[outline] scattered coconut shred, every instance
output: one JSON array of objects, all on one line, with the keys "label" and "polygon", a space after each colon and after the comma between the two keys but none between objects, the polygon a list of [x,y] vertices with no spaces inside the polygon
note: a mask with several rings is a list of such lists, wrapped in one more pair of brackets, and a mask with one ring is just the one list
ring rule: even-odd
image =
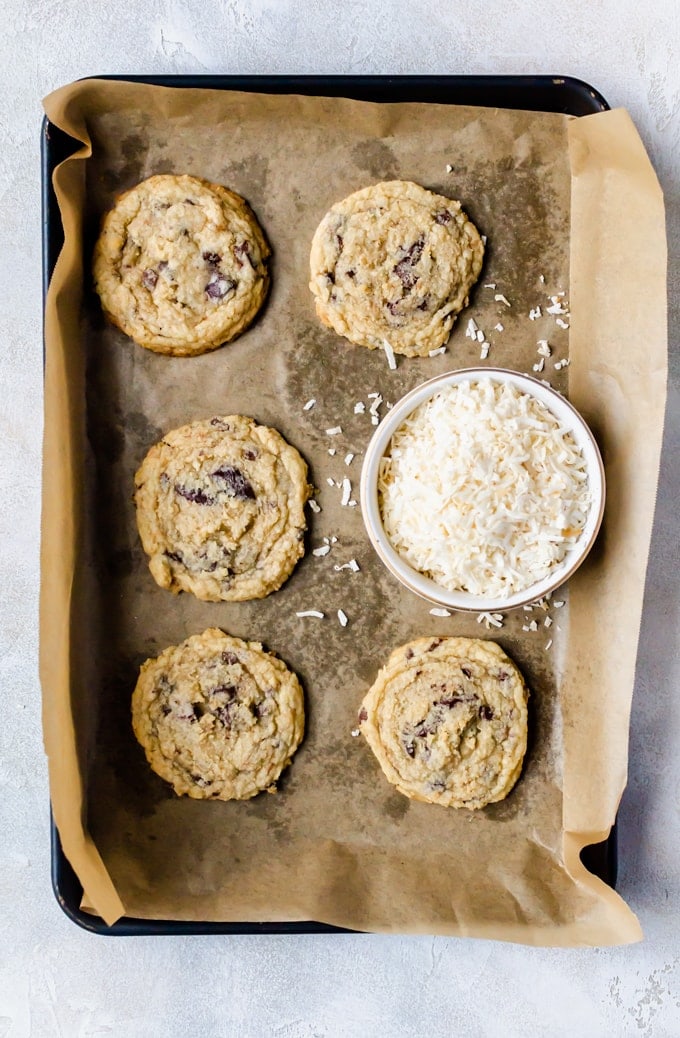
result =
[{"label": "scattered coconut shred", "polygon": [[509,384],[480,379],[446,387],[415,410],[395,433],[381,465],[379,480],[380,504],[385,530],[395,548],[412,566],[449,590],[463,590],[479,596],[507,597],[545,578],[575,544],[585,524],[591,500],[583,454],[547,407]]}]

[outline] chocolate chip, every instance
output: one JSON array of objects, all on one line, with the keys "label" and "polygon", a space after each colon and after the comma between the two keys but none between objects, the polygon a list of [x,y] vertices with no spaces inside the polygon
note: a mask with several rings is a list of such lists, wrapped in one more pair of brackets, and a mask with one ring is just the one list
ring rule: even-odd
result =
[{"label": "chocolate chip", "polygon": [[185,203],[193,206],[196,205],[196,202],[190,198],[189,199],[188,197],[184,199]]},{"label": "chocolate chip", "polygon": [[330,272],[326,272],[325,275],[324,275],[330,284],[335,284],[335,277],[334,273]]},{"label": "chocolate chip", "polygon": [[432,651],[439,646],[442,642],[442,638],[436,638],[432,642],[425,651],[429,652]]},{"label": "chocolate chip", "polygon": [[348,269],[346,272],[346,276],[351,279],[355,279],[356,273],[353,269]]},{"label": "chocolate chip", "polygon": [[493,719],[494,714],[493,710],[490,706],[486,704],[482,704],[479,708],[479,714],[482,719],[489,721]]},{"label": "chocolate chip", "polygon": [[161,707],[162,716],[166,716],[171,713],[171,708],[169,705],[165,704]]},{"label": "chocolate chip", "polygon": [[239,662],[238,656],[234,653],[230,651],[226,651],[221,654],[222,661],[226,664],[231,665],[235,664]]},{"label": "chocolate chip", "polygon": [[168,261],[163,260],[158,263],[157,269],[159,273],[161,273],[165,271],[168,267],[169,266]]},{"label": "chocolate chip", "polygon": [[338,232],[336,235],[336,239],[339,252],[340,251],[342,251],[344,243],[344,239],[343,238]]},{"label": "chocolate chip", "polygon": [[226,484],[227,488],[235,498],[244,499],[256,500],[256,495],[252,486],[239,469],[229,466],[223,466],[211,474],[214,479],[223,480]]},{"label": "chocolate chip", "polygon": [[143,271],[142,278],[142,283],[149,291],[153,291],[156,286],[158,279],[158,275],[157,271],[151,268],[148,268]]},{"label": "chocolate chip", "polygon": [[165,557],[175,562],[182,564],[184,560],[180,554],[174,552],[166,551],[164,553]]},{"label": "chocolate chip", "polygon": [[236,288],[236,282],[229,278],[221,272],[214,271],[205,289],[206,294],[212,299],[217,300],[224,298]]},{"label": "chocolate chip", "polygon": [[230,425],[219,418],[215,417],[216,418],[211,419],[210,424],[226,431],[230,431]]},{"label": "chocolate chip", "polygon": [[414,655],[414,650],[413,652],[412,648],[408,648],[405,653],[405,659],[408,660],[412,659]]},{"label": "chocolate chip", "polygon": [[386,304],[386,307],[390,313],[394,316],[399,316],[398,306],[403,300],[396,300]]},{"label": "chocolate chip", "polygon": [[472,673],[470,669],[465,667],[461,667],[461,668],[462,673],[469,679],[473,678],[472,677]]},{"label": "chocolate chip", "polygon": [[431,780],[428,784],[429,788],[433,791],[444,791],[446,788],[446,783],[441,779],[436,778]]},{"label": "chocolate chip", "polygon": [[202,253],[202,258],[209,266],[213,267],[217,267],[221,261],[222,257],[219,254],[212,252],[207,251]]},{"label": "chocolate chip", "polygon": [[449,223],[452,218],[452,214],[448,210],[444,209],[435,213],[435,220],[438,224],[445,225]]},{"label": "chocolate chip", "polygon": [[426,298],[418,305],[417,309],[421,311],[424,311],[428,309],[428,298]]},{"label": "chocolate chip", "polygon": [[454,697],[444,698],[437,701],[432,705],[440,705],[450,709],[463,702],[469,701],[468,697],[452,696]]},{"label": "chocolate chip", "polygon": [[242,455],[244,459],[251,461],[255,460],[259,456],[259,452],[252,448],[248,448],[243,450]]},{"label": "chocolate chip", "polygon": [[498,679],[501,681],[506,681],[509,676],[508,672],[504,670],[500,670],[498,674]]},{"label": "chocolate chip", "polygon": [[368,714],[365,708],[361,708],[358,715],[358,719],[361,723],[362,722],[368,719]]},{"label": "chocolate chip", "polygon": [[176,484],[174,488],[175,492],[180,496],[193,503],[201,505],[211,505],[215,503],[215,499],[209,496],[200,489],[192,489]]}]

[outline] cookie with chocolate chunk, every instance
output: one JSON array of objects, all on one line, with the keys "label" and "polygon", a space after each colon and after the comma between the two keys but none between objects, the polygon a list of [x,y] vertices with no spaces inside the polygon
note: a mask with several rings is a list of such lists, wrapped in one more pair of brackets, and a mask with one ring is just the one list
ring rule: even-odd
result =
[{"label": "cookie with chocolate chunk", "polygon": [[304,697],[298,678],[278,658],[262,650],[262,645],[228,636],[218,629],[210,629],[172,647],[142,665],[132,699],[132,727],[153,771],[173,786],[174,793],[200,799],[245,800],[264,790],[275,792],[275,783],[300,744],[304,730]]},{"label": "cookie with chocolate chunk", "polygon": [[156,352],[181,356],[201,354],[233,339],[248,327],[264,301],[270,279],[266,263],[270,250],[252,210],[242,197],[222,186],[188,175],[154,175],[123,194],[104,218],[94,253],[94,282],[103,307],[109,318],[137,343]]},{"label": "cookie with chocolate chunk", "polygon": [[247,416],[233,415],[198,421],[169,432],[148,453],[135,476],[135,498],[138,528],[152,575],[158,584],[173,591],[186,590],[207,601],[231,600],[236,601],[261,598],[281,587],[304,552],[305,504],[312,490],[307,481],[307,465],[298,452],[276,430],[260,425]]},{"label": "cookie with chocolate chunk", "polygon": [[373,349],[389,344],[395,352],[409,356],[423,356],[446,343],[457,314],[467,304],[469,293],[482,269],[484,247],[479,232],[463,211],[459,202],[433,193],[414,183],[390,180],[361,190],[335,204],[317,227],[311,247],[311,287],[319,319],[352,342]]},{"label": "cookie with chocolate chunk", "polygon": [[478,809],[507,797],[520,775],[527,742],[527,688],[519,670],[498,645],[491,641],[451,637],[418,639],[395,650],[365,698],[359,715],[359,725],[389,782],[408,797],[449,807]]}]

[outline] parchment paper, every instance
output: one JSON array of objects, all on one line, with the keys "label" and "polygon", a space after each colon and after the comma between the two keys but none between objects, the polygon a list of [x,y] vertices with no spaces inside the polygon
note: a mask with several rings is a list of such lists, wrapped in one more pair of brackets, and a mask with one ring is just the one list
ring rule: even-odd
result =
[{"label": "parchment paper", "polygon": [[[186,920],[317,920],[362,930],[443,933],[562,945],[628,942],[640,938],[638,921],[619,897],[580,865],[579,850],[608,834],[625,783],[629,713],[665,398],[665,246],[661,192],[634,128],[622,110],[577,120],[558,115],[472,108],[182,90],[91,80],[60,89],[44,102],[50,120],[84,143],[54,174],[67,239],[50,288],[46,317],[45,423],[41,674],[53,809],[64,848],[84,887],[84,902],[111,924],[119,915]],[[351,477],[356,498],[361,459],[374,426],[353,405],[375,391],[391,402],[432,374],[479,363],[479,347],[463,334],[471,315],[493,343],[487,363],[532,372],[538,338],[548,338],[555,350],[544,374],[585,413],[604,451],[609,500],[599,544],[560,598],[567,602],[550,629],[521,630],[536,613],[508,612],[501,631],[487,631],[469,614],[440,618],[391,578],[370,548],[358,508],[340,507],[340,491],[326,482]],[[162,432],[192,420],[235,411],[277,427],[308,459],[322,512],[311,516],[307,555],[281,590],[258,603],[201,603],[189,595],[174,596],[154,585],[138,540],[131,497],[133,471]],[[231,345],[197,358],[175,359],[143,350],[105,322],[90,283],[89,262],[101,215],[119,193],[154,172],[187,172],[226,184],[249,199],[273,246],[273,287],[266,310],[248,332]],[[484,272],[443,356],[400,361],[393,373],[382,354],[351,345],[318,324],[307,285],[309,244],[318,222],[333,202],[370,182],[406,178],[461,201],[489,243]],[[387,784],[364,740],[351,735],[362,696],[393,647],[424,634],[494,637],[522,668],[531,689],[529,748],[521,781],[505,801],[475,814],[409,801]],[[307,735],[277,793],[237,804],[179,799],[150,771],[132,733],[128,705],[142,660],[209,626],[263,642],[299,674],[306,691]],[[544,311],[557,290],[571,300],[571,332]],[[310,554],[325,536],[338,538],[325,559]],[[325,620],[296,618],[305,609],[322,609]],[[355,557],[361,572],[334,569]],[[569,356],[571,366],[556,373],[553,361]],[[544,316],[530,322],[528,312],[540,302]],[[335,619],[338,608],[350,618],[344,630]],[[343,435],[330,438],[324,430],[339,424]]]}]

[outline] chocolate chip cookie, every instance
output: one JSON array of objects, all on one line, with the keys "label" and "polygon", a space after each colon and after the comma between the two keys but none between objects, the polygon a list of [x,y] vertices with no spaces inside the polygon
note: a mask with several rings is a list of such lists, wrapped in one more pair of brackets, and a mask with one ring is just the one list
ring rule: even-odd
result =
[{"label": "chocolate chip cookie", "polygon": [[210,629],[170,648],[143,664],[132,698],[132,727],[153,771],[172,785],[176,794],[200,799],[245,800],[264,790],[275,792],[274,785],[300,744],[304,730],[304,697],[298,678],[278,658],[264,651],[260,644],[231,637],[217,629]]},{"label": "chocolate chip cookie", "polygon": [[359,715],[359,726],[389,781],[408,797],[449,807],[476,809],[505,798],[520,776],[527,740],[527,689],[519,670],[495,642],[450,637],[446,638],[421,638],[395,650],[366,696]]},{"label": "chocolate chip cookie", "polygon": [[195,355],[211,350],[235,338],[250,325],[263,302],[270,282],[266,262],[270,250],[255,216],[243,198],[222,186],[187,175],[159,175],[151,177],[122,195],[104,219],[94,254],[94,281],[104,309],[110,319],[137,343],[157,352],[179,356]]},{"label": "chocolate chip cookie", "polygon": [[158,584],[173,591],[186,590],[207,601],[257,599],[281,587],[304,552],[305,504],[312,490],[307,481],[307,465],[298,452],[276,431],[240,414],[198,421],[169,432],[149,452],[135,475],[135,499],[139,532],[152,574]]},{"label": "chocolate chip cookie", "polygon": [[423,356],[446,343],[457,314],[467,304],[469,292],[480,274],[484,253],[482,238],[457,201],[435,194],[410,181],[390,181],[362,189],[335,204],[321,222],[314,235],[310,256],[311,286],[320,320],[354,343],[373,349],[389,344],[395,352],[410,356]]}]

